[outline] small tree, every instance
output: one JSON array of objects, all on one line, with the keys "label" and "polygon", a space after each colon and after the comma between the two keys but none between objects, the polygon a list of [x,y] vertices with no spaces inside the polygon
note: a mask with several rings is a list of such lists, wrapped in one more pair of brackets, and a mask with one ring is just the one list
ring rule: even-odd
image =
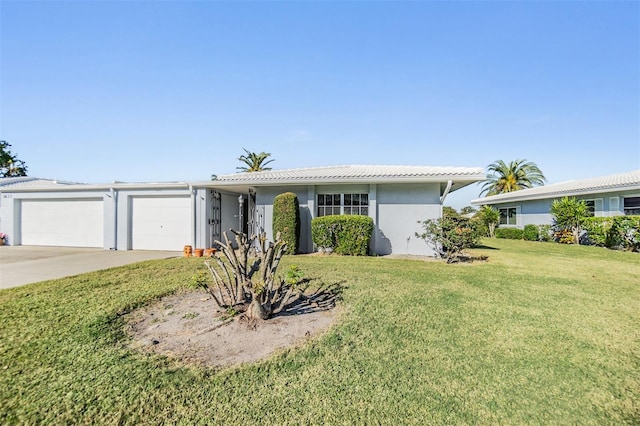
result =
[{"label": "small tree", "polygon": [[443,206],[442,209],[442,213],[444,217],[459,217],[460,215],[453,207],[447,206]]},{"label": "small tree", "polygon": [[478,217],[480,221],[486,228],[488,237],[493,238],[495,235],[495,230],[499,223],[500,215],[498,210],[488,205],[484,205],[478,213]]},{"label": "small tree", "polygon": [[282,239],[286,244],[287,248],[285,253],[290,254],[296,254],[299,248],[300,228],[300,219],[299,202],[295,193],[288,192],[276,196],[273,203],[273,233],[276,234],[280,233]]},{"label": "small tree", "polygon": [[464,250],[472,247],[478,243],[480,236],[473,222],[467,218],[459,217],[443,216],[442,218],[419,221],[423,228],[423,232],[414,234],[419,238],[423,239],[435,252],[437,256],[443,259],[448,263],[452,263],[458,261],[463,254]]},{"label": "small tree", "polygon": [[477,212],[477,209],[472,206],[465,206],[460,210],[460,214],[463,215],[470,215]]},{"label": "small tree", "polygon": [[17,155],[12,154],[10,148],[11,144],[3,140],[0,140],[0,178],[9,177],[27,176],[27,167],[25,163],[17,158]]},{"label": "small tree", "polygon": [[558,200],[554,200],[551,206],[551,212],[554,217],[553,221],[556,231],[571,231],[573,238],[573,242],[576,244],[580,244],[580,236],[583,224],[588,216],[588,208],[584,200],[579,200],[574,197],[565,197]]}]

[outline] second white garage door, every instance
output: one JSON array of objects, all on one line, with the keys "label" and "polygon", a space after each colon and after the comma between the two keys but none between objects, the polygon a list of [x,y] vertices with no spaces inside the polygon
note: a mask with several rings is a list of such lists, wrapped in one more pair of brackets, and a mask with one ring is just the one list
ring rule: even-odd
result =
[{"label": "second white garage door", "polygon": [[132,249],[181,251],[185,245],[191,244],[192,237],[191,224],[191,197],[146,197],[132,198],[132,227],[131,231]]}]

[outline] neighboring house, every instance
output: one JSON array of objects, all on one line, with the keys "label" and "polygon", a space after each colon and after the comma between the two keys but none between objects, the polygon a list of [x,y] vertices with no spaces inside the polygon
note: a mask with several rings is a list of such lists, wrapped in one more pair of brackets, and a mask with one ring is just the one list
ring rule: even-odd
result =
[{"label": "neighboring house", "polygon": [[330,214],[357,214],[371,216],[375,225],[371,251],[376,254],[432,254],[431,249],[414,234],[421,229],[418,221],[441,217],[442,204],[448,193],[484,179],[484,170],[480,168],[450,167],[353,165],[245,173],[218,176],[214,181],[157,183],[117,183],[101,185],[64,185],[0,187],[2,201],[0,205],[1,231],[10,235],[11,244],[93,247],[112,249],[182,250],[183,246],[210,247],[230,228],[252,233],[263,230],[272,238],[273,198],[284,192],[295,192],[299,200],[301,217],[300,252],[314,252],[310,224],[312,218]]},{"label": "neighboring house", "polygon": [[631,172],[595,178],[569,181],[480,198],[470,202],[476,206],[489,205],[500,211],[500,226],[521,228],[528,224],[552,224],[553,217],[550,211],[552,202],[565,196],[578,198],[585,201],[592,215],[597,216],[640,215],[640,169]]}]

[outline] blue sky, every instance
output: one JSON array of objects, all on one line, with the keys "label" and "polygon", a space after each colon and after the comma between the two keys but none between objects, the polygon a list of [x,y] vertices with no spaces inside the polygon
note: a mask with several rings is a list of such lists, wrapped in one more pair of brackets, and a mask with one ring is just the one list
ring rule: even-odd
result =
[{"label": "blue sky", "polygon": [[[272,152],[274,169],[345,164],[392,164],[484,167],[498,159],[507,161],[523,158],[537,163],[551,183],[570,179],[601,176],[640,168],[640,1],[457,2],[216,2],[118,1],[26,2],[0,1],[0,138],[8,141],[33,176],[83,182],[205,180],[211,175],[235,172],[242,149]],[[479,185],[450,195],[447,203],[459,209],[478,195]]]}]

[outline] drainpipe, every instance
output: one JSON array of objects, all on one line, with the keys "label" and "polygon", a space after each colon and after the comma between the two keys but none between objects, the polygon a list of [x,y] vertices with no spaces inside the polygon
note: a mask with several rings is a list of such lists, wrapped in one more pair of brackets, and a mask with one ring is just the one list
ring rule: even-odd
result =
[{"label": "drainpipe", "polygon": [[118,217],[117,219],[118,213],[117,202],[118,194],[112,186],[110,190],[113,206],[114,217],[113,218],[114,236],[114,240],[113,246],[110,250],[117,250],[118,244],[117,245],[118,240],[117,235],[118,237]]},{"label": "drainpipe", "polygon": [[196,226],[197,220],[196,221],[197,211],[197,205],[196,207],[197,198],[192,184],[188,184],[190,194],[192,203],[193,212],[191,220],[192,234],[192,246],[194,250],[196,248],[197,232]]},{"label": "drainpipe", "polygon": [[453,184],[452,180],[448,180],[446,189],[440,198],[440,204],[442,205],[447,196],[451,189]]}]

